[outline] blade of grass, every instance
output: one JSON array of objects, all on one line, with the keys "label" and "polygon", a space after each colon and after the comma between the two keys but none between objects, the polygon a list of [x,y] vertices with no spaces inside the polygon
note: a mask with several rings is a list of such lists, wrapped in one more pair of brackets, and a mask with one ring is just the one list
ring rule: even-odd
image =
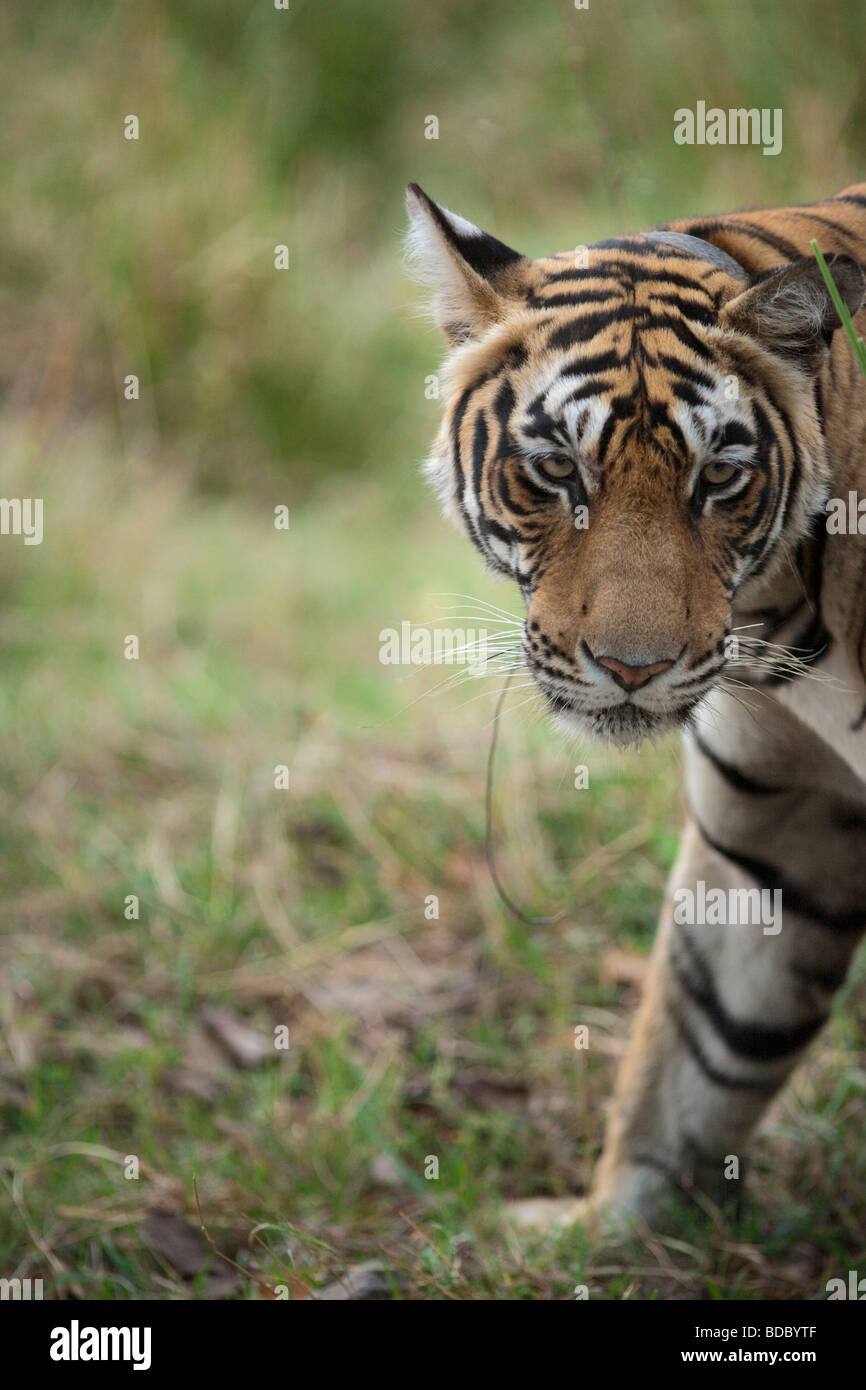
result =
[{"label": "blade of grass", "polygon": [[851,314],[843,301],[824,257],[819,248],[817,241],[812,239],[811,246],[841,322],[853,347],[862,373],[866,378],[866,346],[861,338],[857,334]]}]

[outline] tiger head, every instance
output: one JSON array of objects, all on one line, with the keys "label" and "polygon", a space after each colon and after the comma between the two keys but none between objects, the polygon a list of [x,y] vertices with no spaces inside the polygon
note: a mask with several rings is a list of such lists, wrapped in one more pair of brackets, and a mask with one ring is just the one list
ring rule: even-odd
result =
[{"label": "tiger head", "polygon": [[[444,416],[427,466],[447,515],[468,533],[490,566],[518,582],[526,605],[522,642],[525,663],[562,725],[625,745],[683,724],[725,670],[734,604],[755,598],[807,534],[827,498],[829,475],[816,384],[838,316],[811,256],[754,276],[716,246],[666,228],[531,261],[409,186],[409,256],[433,292],[433,313],[450,347],[443,373]],[[853,313],[863,300],[864,277],[856,262],[840,255],[832,260],[834,279]]]}]

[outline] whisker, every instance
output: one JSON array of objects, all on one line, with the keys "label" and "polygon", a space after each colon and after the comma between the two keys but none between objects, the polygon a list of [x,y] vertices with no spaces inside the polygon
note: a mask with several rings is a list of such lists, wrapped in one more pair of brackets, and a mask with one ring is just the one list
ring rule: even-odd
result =
[{"label": "whisker", "polygon": [[434,595],[436,597],[445,597],[462,599],[474,603],[502,616],[513,620],[522,622],[522,618],[510,611],[492,604],[487,601],[474,596],[456,592],[441,592]]},{"label": "whisker", "polygon": [[[524,699],[515,706],[509,706],[498,713],[494,717],[486,727],[489,727],[503,717],[505,713],[514,713],[537,698],[541,693],[536,686],[534,693]],[[528,688],[525,686],[512,687],[516,691]],[[530,682],[531,685],[535,686],[535,682]]]},{"label": "whisker", "polygon": [[[522,628],[523,624],[507,619],[492,616],[485,614],[462,614],[452,613],[451,617],[459,617],[462,622],[470,622],[482,623],[489,627],[501,627]],[[428,627],[443,623],[443,615],[435,619],[416,622],[413,626]],[[445,610],[446,615],[449,610]]]},{"label": "whisker", "polygon": [[[462,709],[479,699],[483,698],[490,695],[500,695],[507,688],[507,684],[498,690],[486,690],[479,693],[460,703],[456,709]],[[512,689],[519,690],[526,689],[530,685],[535,685],[535,682],[530,682],[525,685],[514,687]]]}]

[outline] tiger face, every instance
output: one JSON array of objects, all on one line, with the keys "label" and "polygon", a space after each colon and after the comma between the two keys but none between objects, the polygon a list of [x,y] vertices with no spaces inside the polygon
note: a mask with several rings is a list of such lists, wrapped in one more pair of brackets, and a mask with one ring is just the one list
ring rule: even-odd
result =
[{"label": "tiger face", "polygon": [[[567,729],[628,745],[681,725],[725,672],[735,605],[765,587],[811,526],[826,499],[828,468],[815,380],[838,319],[814,259],[804,258],[754,278],[715,245],[666,229],[531,261],[409,186],[410,253],[434,291],[433,311],[451,349],[444,371],[445,414],[427,467],[448,516],[464,529],[490,566],[518,583],[527,607],[522,642],[526,664],[555,715]],[[833,275],[852,312],[863,302],[864,278],[856,261],[835,257]]]}]

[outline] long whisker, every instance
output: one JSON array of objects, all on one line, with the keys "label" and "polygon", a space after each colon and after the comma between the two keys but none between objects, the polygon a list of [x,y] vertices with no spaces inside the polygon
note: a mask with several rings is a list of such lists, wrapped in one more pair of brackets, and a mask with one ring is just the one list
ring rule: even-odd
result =
[{"label": "long whisker", "polygon": [[[719,688],[723,690],[725,694],[742,708],[749,716],[759,729],[763,729],[755,710],[732,686],[742,686],[742,682],[734,682],[729,679],[723,679],[718,682]],[[745,687],[751,690],[755,687]],[[766,695],[766,692],[759,692]]]},{"label": "long whisker", "polygon": [[[457,670],[449,673],[432,690],[437,689],[454,681],[465,679],[477,678],[481,673],[473,669],[482,663],[471,660],[472,650],[467,647],[466,651],[460,655],[468,655],[470,659],[459,664]],[[521,654],[520,649],[509,644],[493,650],[490,661],[485,660],[484,665],[493,665],[500,660],[517,660]],[[423,671],[429,670],[431,665],[443,663],[420,663],[413,666],[404,674],[398,678],[398,683],[403,683]]]},{"label": "long whisker", "polygon": [[[488,627],[519,628],[523,625],[510,619],[495,617],[483,614],[451,614],[452,617],[459,617],[461,622],[473,622],[480,623]],[[414,622],[413,627],[433,627],[444,624],[441,614],[438,618]]]},{"label": "long whisker", "polygon": [[[487,689],[461,702],[456,708],[460,710],[480,699],[493,695],[500,696],[507,687],[507,684],[497,689]],[[526,684],[512,688],[516,690],[520,690],[528,688]],[[533,681],[527,684],[535,684]],[[488,725],[483,727],[490,727]]]},{"label": "long whisker", "polygon": [[463,599],[486,608],[493,613],[497,613],[506,618],[522,622],[522,618],[509,610],[501,608],[475,596],[456,592],[441,592],[434,595],[436,597]]}]

